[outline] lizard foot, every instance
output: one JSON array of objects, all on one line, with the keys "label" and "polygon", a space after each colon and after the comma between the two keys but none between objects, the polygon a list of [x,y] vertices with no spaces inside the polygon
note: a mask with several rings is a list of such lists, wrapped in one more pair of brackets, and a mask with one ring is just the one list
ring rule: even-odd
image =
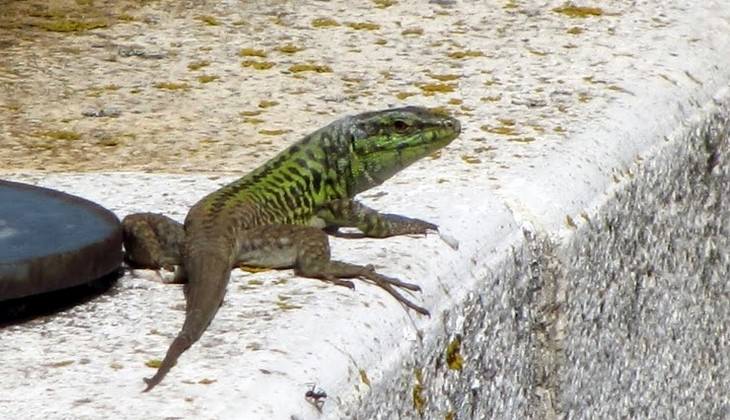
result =
[{"label": "lizard foot", "polygon": [[346,280],[341,279],[333,276],[327,276],[321,279],[328,282],[329,282],[335,285],[345,287],[351,289],[355,289],[354,283],[352,281]]},{"label": "lizard foot", "polygon": [[409,308],[423,315],[430,316],[429,311],[422,307],[412,302],[399,293],[393,286],[394,286],[414,291],[419,291],[422,289],[417,285],[404,282],[392,277],[386,276],[376,272],[371,265],[363,267],[366,268],[360,276],[373,282],[374,284],[383,289],[396,299],[399,302]]}]

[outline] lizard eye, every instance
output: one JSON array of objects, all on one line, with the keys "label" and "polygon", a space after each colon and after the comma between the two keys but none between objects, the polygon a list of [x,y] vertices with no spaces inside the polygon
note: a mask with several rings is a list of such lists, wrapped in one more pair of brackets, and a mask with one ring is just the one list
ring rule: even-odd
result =
[{"label": "lizard eye", "polygon": [[402,120],[395,120],[393,123],[393,127],[396,132],[401,133],[402,133],[408,130],[409,126],[409,124]]}]

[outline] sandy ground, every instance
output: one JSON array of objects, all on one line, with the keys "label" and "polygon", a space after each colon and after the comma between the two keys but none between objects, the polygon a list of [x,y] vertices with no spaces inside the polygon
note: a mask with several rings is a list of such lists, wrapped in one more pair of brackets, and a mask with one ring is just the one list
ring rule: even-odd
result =
[{"label": "sandy ground", "polygon": [[[591,77],[597,59],[568,64],[564,49],[574,56],[592,55],[593,51],[579,49],[575,41],[605,37],[617,30],[608,12],[621,15],[620,2],[612,2],[599,20],[562,14],[545,5],[506,1],[487,9],[481,2],[425,1],[198,1],[50,1],[11,1],[0,15],[0,171],[83,171],[238,172],[253,168],[287,144],[344,114],[408,104],[442,107],[462,118],[466,131],[458,147],[462,161],[475,165],[493,157],[494,149],[509,147],[505,154],[529,156],[528,144],[534,141],[559,141],[567,137],[566,117],[596,109],[608,99],[628,95],[618,81]],[[526,25],[533,32],[554,31],[550,43],[524,38]],[[541,85],[539,90],[522,91],[519,86],[527,81]],[[562,88],[566,82],[578,80],[586,89]],[[513,115],[528,108],[532,117],[517,121]],[[646,25],[660,28],[666,23],[647,19]],[[566,63],[576,72],[564,72]]]}]

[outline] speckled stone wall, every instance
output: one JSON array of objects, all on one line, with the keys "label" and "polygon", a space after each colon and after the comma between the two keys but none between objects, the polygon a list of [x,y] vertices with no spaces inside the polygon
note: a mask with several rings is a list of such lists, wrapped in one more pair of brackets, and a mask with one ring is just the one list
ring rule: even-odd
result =
[{"label": "speckled stone wall", "polygon": [[523,246],[512,247],[511,257],[495,270],[484,274],[483,293],[472,293],[462,305],[442,317],[443,334],[432,334],[449,340],[423,343],[419,352],[403,362],[403,369],[388,388],[373,389],[373,397],[365,402],[356,418],[400,419],[571,418],[726,418],[730,413],[730,342],[729,231],[730,214],[727,190],[730,185],[729,146],[730,116],[727,102],[708,112],[706,120],[691,122],[649,155],[641,158],[593,216],[566,240],[551,240],[547,235],[525,229]]},{"label": "speckled stone wall", "polygon": [[586,229],[577,233],[563,256],[565,275],[562,282],[560,329],[562,348],[555,386],[559,396],[555,409],[574,418],[685,418],[721,419],[730,416],[730,338],[729,235],[730,212],[727,191],[730,184],[730,167],[728,163],[730,114],[726,105],[710,114],[707,120],[697,123],[667,143],[652,157],[641,163],[629,183],[621,187]]}]

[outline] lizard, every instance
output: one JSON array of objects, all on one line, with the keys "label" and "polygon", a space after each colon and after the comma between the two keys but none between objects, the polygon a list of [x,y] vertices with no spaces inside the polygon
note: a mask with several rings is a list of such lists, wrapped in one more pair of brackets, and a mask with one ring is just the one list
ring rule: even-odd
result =
[{"label": "lizard", "polygon": [[345,279],[359,278],[373,283],[386,291],[402,304],[420,314],[428,315],[428,311],[402,296],[396,288],[420,292],[420,287],[376,272],[372,265],[363,266],[332,260],[327,233],[336,235],[340,227],[358,228],[363,236],[380,238],[408,234],[424,234],[438,229],[437,225],[418,219],[378,212],[353,199],[357,194],[380,184],[409,165],[449,144],[461,133],[461,125],[457,119],[427,108],[409,106],[344,117],[302,138],[253,171],[202,198],[190,208],[183,225],[164,215],[153,213],[137,213],[126,216],[122,221],[126,262],[132,267],[176,269],[175,282],[185,283],[186,310],[182,329],[174,339],[154,376],[146,379],[145,393],[159,384],[183,353],[201,338],[222,304],[232,268],[242,265],[272,268],[294,268],[295,275],[318,279],[340,286],[355,288],[353,282]]}]

